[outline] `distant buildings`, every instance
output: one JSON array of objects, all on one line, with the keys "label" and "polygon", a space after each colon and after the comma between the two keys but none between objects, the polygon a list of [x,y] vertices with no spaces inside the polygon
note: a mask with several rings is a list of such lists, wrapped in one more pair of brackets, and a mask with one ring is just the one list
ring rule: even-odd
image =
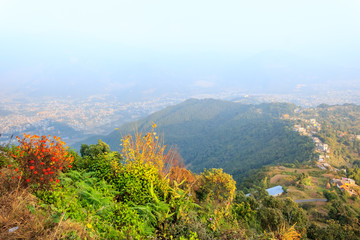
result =
[{"label": "distant buildings", "polygon": [[326,170],[326,169],[323,165],[319,164],[315,165],[322,170]]},{"label": "distant buildings", "polygon": [[335,179],[335,178],[330,181],[330,183],[332,186],[336,186],[342,191],[347,191],[349,194],[354,195],[356,194],[352,187],[356,187],[358,186],[353,179],[343,177],[340,179]]},{"label": "distant buildings", "polygon": [[342,177],[341,181],[345,183],[345,184],[349,186],[350,185],[355,185],[355,181],[353,179]]},{"label": "distant buildings", "polygon": [[316,146],[316,151],[321,154],[316,164],[317,167],[323,170],[329,169],[330,170],[334,170],[331,165],[326,162],[326,158],[329,158],[330,149],[329,145],[322,142],[318,137],[314,137],[312,134],[317,133],[315,132],[321,128],[320,124],[316,122],[316,119],[312,119],[308,120],[303,120],[310,125],[305,128],[298,124],[294,125],[294,131],[298,131],[300,135],[306,135],[312,138]]},{"label": "distant buildings", "polygon": [[331,165],[327,163],[325,163],[322,165],[326,168],[331,169]]},{"label": "distant buildings", "polygon": [[294,130],[298,132],[302,135],[306,134],[306,129],[302,127],[299,125],[295,125],[294,128]]},{"label": "distant buildings", "polygon": [[329,147],[328,144],[321,144],[320,147],[323,152],[328,152],[329,151]]}]

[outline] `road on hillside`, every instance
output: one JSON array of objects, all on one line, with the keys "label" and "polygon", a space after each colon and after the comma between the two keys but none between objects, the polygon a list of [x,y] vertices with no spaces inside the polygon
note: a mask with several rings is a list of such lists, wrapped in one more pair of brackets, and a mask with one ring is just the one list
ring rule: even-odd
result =
[{"label": "road on hillside", "polygon": [[327,202],[327,199],[302,199],[298,200],[294,200],[294,202],[298,203],[302,203],[315,202]]}]

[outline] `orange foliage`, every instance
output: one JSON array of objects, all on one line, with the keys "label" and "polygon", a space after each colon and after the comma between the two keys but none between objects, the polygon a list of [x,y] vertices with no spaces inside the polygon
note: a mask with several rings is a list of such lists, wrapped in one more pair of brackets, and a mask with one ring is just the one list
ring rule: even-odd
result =
[{"label": "orange foliage", "polygon": [[184,181],[183,185],[180,185],[185,187],[187,187],[193,183],[194,183],[196,179],[194,175],[188,170],[184,168],[177,166],[171,168],[169,175],[170,182],[172,183],[175,181],[178,183],[180,183]]},{"label": "orange foliage", "polygon": [[165,175],[169,174],[171,170],[175,167],[185,168],[184,167],[184,161],[176,147],[172,146],[164,157],[164,163],[163,174]]},{"label": "orange foliage", "polygon": [[65,143],[57,136],[47,138],[46,136],[28,135],[24,134],[24,137],[21,139],[17,137],[19,145],[12,153],[11,155],[15,160],[17,167],[10,165],[8,167],[13,170],[12,174],[12,178],[23,179],[23,183],[37,184],[38,186],[43,187],[52,182],[60,182],[57,178],[62,169],[67,168],[72,168],[71,164],[73,161],[73,157],[66,150]]}]

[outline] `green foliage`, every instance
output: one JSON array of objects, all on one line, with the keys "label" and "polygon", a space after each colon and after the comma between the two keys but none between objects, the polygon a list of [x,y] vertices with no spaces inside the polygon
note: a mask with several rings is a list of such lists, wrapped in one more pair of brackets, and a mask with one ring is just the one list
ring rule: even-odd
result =
[{"label": "green foliage", "polygon": [[279,225],[280,226],[284,221],[284,218],[280,209],[267,207],[263,207],[258,210],[258,218],[263,229],[268,229],[271,231],[275,231]]},{"label": "green foliage", "polygon": [[311,179],[309,178],[309,174],[307,173],[300,173],[302,174],[298,174],[297,177],[297,181],[299,181],[299,184],[302,185],[310,186],[311,184]]},{"label": "green foliage", "polygon": [[347,205],[342,202],[337,200],[332,202],[328,214],[330,219],[337,220],[340,224],[347,225],[357,225],[359,224],[359,220],[356,215],[357,214],[350,209]]},{"label": "green foliage", "polygon": [[253,210],[248,202],[243,202],[239,203],[234,203],[232,206],[232,212],[234,216],[237,220],[241,220],[245,222],[245,223],[249,223],[253,221],[254,221],[256,214],[256,210]]},{"label": "green foliage", "polygon": [[298,181],[301,181],[308,178],[309,176],[309,174],[307,173],[302,173],[298,175],[297,178]]},{"label": "green foliage", "polygon": [[43,202],[49,204],[52,210],[56,212],[55,217],[60,218],[69,218],[82,223],[90,230],[95,229],[94,236],[109,239],[121,238],[122,236],[144,234],[146,234],[145,227],[143,227],[142,221],[135,211],[131,207],[124,203],[117,203],[114,200],[118,193],[113,186],[93,176],[94,174],[90,172],[69,171],[61,176],[62,186],[52,191],[40,191],[36,194]]},{"label": "green foliage", "polygon": [[327,190],[325,190],[324,189],[323,194],[328,201],[338,200],[339,198],[336,192],[331,191]]},{"label": "green foliage", "polygon": [[320,227],[315,224],[311,224],[307,230],[307,235],[309,239],[330,240],[348,240],[350,239],[355,240],[359,240],[360,238],[360,234],[359,230],[351,226],[347,225],[342,225],[337,222],[333,220],[327,221],[328,225],[326,228]]},{"label": "green foliage", "polygon": [[80,153],[82,157],[89,156],[94,158],[95,157],[102,154],[111,152],[110,151],[110,148],[108,144],[107,144],[101,140],[100,141],[99,139],[97,144],[86,145],[88,144],[82,144],[80,149]]},{"label": "green foliage", "polygon": [[309,222],[307,214],[305,210],[299,207],[299,205],[289,198],[285,198],[284,203],[282,210],[285,222],[288,226],[292,226],[295,225],[295,228],[301,230],[301,231],[305,229],[308,225]]},{"label": "green foliage", "polygon": [[116,173],[114,166],[121,164],[121,158],[118,152],[110,152],[110,153],[106,153],[102,155],[98,155],[96,158],[91,158],[88,156],[84,158],[90,158],[90,160],[88,160],[88,171],[95,172],[96,176],[104,179],[110,183],[118,184],[119,177]]},{"label": "green foliage", "polygon": [[204,201],[208,202],[212,201],[216,203],[224,206],[230,204],[234,197],[236,188],[235,186],[236,182],[235,182],[230,174],[224,173],[222,169],[214,169],[206,170],[200,175],[197,183],[199,187],[195,191],[196,195],[200,202]]},{"label": "green foliage", "polygon": [[354,167],[356,168],[349,169],[348,177],[354,180],[355,180],[355,181],[359,186],[360,184],[360,168],[358,167]]},{"label": "green foliage", "polygon": [[248,171],[248,172],[236,177],[241,181],[240,184],[237,184],[237,188],[245,192],[249,192],[250,190],[251,189],[256,187],[257,186],[262,186],[263,188],[266,186],[263,186],[264,182],[264,181],[267,177],[267,175],[268,167],[262,167],[261,169],[257,169]]},{"label": "green foliage", "polygon": [[258,230],[274,231],[278,230],[280,226],[284,225],[285,229],[295,225],[295,229],[300,232],[304,231],[308,225],[308,217],[305,210],[299,207],[292,199],[288,198],[282,199],[269,196],[266,191],[259,187],[251,193],[251,195],[247,197],[241,192],[237,192],[232,208],[234,217],[243,221],[249,226]]},{"label": "green foliage", "polygon": [[295,202],[288,198],[284,199],[278,199],[271,197],[266,197],[263,201],[263,206],[259,208],[258,213],[258,218],[261,223],[262,228],[264,229],[268,228],[272,231],[274,231],[280,226],[284,223],[288,226],[293,226],[294,224],[296,229],[302,230],[306,228],[308,224],[308,218],[305,211],[298,206]]},{"label": "green foliage", "polygon": [[197,233],[195,232],[191,232],[190,230],[190,233],[189,238],[187,238],[182,236],[178,239],[181,240],[198,240],[199,239]]},{"label": "green foliage", "polygon": [[141,206],[135,206],[134,209],[136,210],[143,220],[148,227],[149,232],[153,232],[157,228],[160,232],[164,233],[165,231],[169,226],[172,221],[173,217],[175,213],[171,211],[170,204],[164,201],[159,200],[155,193],[154,192],[152,184],[151,187],[150,192],[153,201]]},{"label": "green foliage", "polygon": [[3,167],[7,166],[10,162],[9,157],[8,158],[7,153],[8,149],[6,147],[0,146],[0,170]]}]

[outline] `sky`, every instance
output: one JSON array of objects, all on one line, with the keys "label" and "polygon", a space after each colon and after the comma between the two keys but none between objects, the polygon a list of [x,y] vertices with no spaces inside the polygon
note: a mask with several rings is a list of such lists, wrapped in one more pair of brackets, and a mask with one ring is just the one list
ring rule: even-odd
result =
[{"label": "sky", "polygon": [[236,86],[247,91],[288,91],[302,84],[318,83],[341,81],[360,82],[360,0],[337,1],[331,0],[303,1],[275,0],[254,0],[250,1],[234,0],[215,1],[189,0],[176,1],[172,0],[107,0],[102,1],[82,0],[73,1],[67,0],[58,1],[40,0],[0,0],[0,83],[3,87],[2,94],[59,95],[86,95],[98,93],[115,93],[134,96],[160,93],[182,89],[193,92],[215,91]]}]

